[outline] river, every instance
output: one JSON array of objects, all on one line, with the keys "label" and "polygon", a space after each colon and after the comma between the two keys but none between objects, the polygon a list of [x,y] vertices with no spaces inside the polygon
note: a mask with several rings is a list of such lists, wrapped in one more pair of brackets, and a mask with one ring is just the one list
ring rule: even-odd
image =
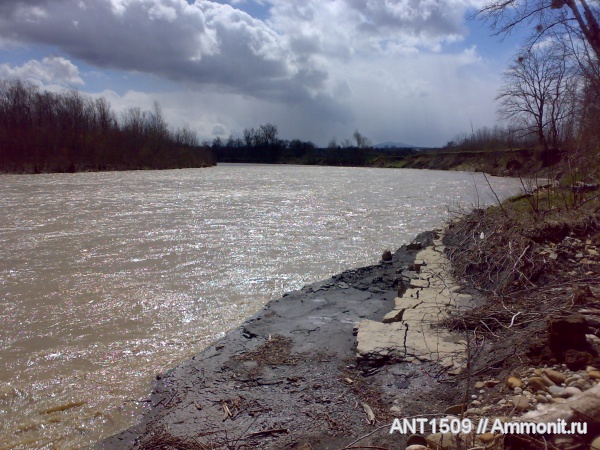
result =
[{"label": "river", "polygon": [[[29,175],[0,175],[0,303],[0,448],[80,448],[133,424],[143,411],[154,376],[203,349],[277,296],[349,268],[377,263],[384,248],[394,250],[420,232],[441,226],[449,211],[495,202],[482,174],[418,170],[222,164],[208,169]],[[519,180],[489,177],[500,199],[519,192]]]}]

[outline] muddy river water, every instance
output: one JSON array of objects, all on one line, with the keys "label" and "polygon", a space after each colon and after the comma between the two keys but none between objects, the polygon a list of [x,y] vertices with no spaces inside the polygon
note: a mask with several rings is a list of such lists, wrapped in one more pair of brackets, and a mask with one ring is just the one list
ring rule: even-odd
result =
[{"label": "muddy river water", "polygon": [[[207,346],[278,295],[348,268],[376,263],[385,248],[395,249],[422,231],[440,226],[450,209],[454,211],[461,205],[484,205],[494,201],[484,176],[461,172],[292,166],[224,165],[206,169],[34,175],[0,175],[0,448],[80,448],[133,424],[142,412],[154,376]],[[489,178],[500,199],[519,192],[519,180]]]}]

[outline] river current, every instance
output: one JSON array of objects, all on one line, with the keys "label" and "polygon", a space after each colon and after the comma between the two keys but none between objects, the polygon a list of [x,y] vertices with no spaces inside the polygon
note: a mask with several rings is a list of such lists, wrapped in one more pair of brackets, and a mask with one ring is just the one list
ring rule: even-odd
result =
[{"label": "river current", "polygon": [[[420,232],[441,226],[449,211],[493,203],[494,198],[482,174],[418,170],[222,164],[214,168],[185,170],[0,176],[0,448],[80,448],[133,424],[141,416],[154,376],[198,352],[281,294],[349,268],[377,263],[384,248],[394,250]],[[500,199],[519,192],[519,180],[489,177]]]}]

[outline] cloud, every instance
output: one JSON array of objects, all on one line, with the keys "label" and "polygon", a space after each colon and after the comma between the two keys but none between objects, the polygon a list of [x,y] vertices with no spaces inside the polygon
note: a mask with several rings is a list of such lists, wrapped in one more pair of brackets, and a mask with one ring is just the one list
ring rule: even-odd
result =
[{"label": "cloud", "polygon": [[52,45],[74,58],[98,67],[145,72],[196,87],[211,87],[266,98],[287,101],[323,94],[328,86],[330,59],[345,60],[358,53],[403,52],[417,48],[435,49],[442,43],[460,39],[466,32],[463,23],[464,12],[476,0],[339,0],[335,1],[307,0],[300,2],[288,0],[272,0],[263,2],[271,7],[268,21],[259,20],[230,5],[204,0],[190,4],[185,0],[98,0],[91,2],[76,0],[34,0],[30,2],[7,0],[1,5],[0,37],[14,41]]},{"label": "cloud", "polygon": [[184,0],[98,0],[86,3],[75,0],[40,0],[30,3],[10,1],[2,6],[3,14],[0,20],[0,34],[2,38],[24,43],[52,45],[58,47],[60,51],[96,67],[144,72],[192,85],[215,86],[224,90],[236,91],[258,96],[282,95],[288,90],[294,90],[294,77],[297,71],[291,54],[281,41],[279,36],[264,23],[233,7],[209,1],[190,4]]},{"label": "cloud", "polygon": [[[475,49],[463,53],[458,46],[449,54],[447,44],[460,42],[467,34],[463,16],[481,0],[293,0],[230,1],[228,5],[208,0],[190,2],[183,0],[32,0],[28,2],[4,0],[0,5],[0,42],[51,46],[74,61],[81,61],[97,69],[114,69],[132,74],[148,74],[177,83],[183,91],[162,95],[132,91],[114,100],[117,105],[129,101],[142,107],[150,95],[160,101],[174,124],[187,124],[196,128],[201,136],[225,135],[268,122],[276,123],[283,137],[310,139],[323,146],[334,135],[341,139],[350,136],[356,127],[374,141],[398,139],[428,145],[444,143],[450,128],[466,129],[470,117],[493,117],[493,106],[482,106],[482,99],[493,98],[493,83]],[[259,8],[262,21],[238,8]],[[4,66],[4,72],[18,69]]]},{"label": "cloud", "polygon": [[54,56],[44,58],[41,62],[37,60],[30,60],[21,66],[13,67],[7,64],[0,64],[0,77],[5,78],[21,78],[41,84],[80,85],[85,84],[80,76],[78,67],[68,60],[62,57]]},{"label": "cloud", "polygon": [[384,52],[390,48],[400,49],[403,53],[411,49],[438,49],[441,43],[462,40],[468,31],[464,25],[464,16],[466,11],[474,6],[478,0],[342,0],[325,2],[318,0],[306,0],[302,2],[295,2],[283,0],[274,0],[270,24],[290,38],[290,45],[298,51],[311,54],[320,53],[336,58],[348,58],[359,52],[372,53]]}]

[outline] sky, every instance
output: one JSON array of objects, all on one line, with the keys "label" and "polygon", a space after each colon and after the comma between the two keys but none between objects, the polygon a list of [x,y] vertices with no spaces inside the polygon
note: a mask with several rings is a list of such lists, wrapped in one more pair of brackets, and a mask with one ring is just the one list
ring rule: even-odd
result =
[{"label": "sky", "polygon": [[242,135],[243,130],[271,122],[279,128],[279,138],[309,140],[322,147],[334,138],[342,142],[358,130],[375,144],[390,141],[425,147],[444,145],[459,133],[496,124],[495,96],[502,83],[502,72],[517,52],[521,36],[515,35],[503,40],[493,35],[483,22],[469,19],[485,0],[67,0],[0,0],[0,78],[20,77],[51,91],[76,88],[83,93],[107,98],[118,115],[128,107],[138,106],[149,111],[158,100],[168,123],[174,127],[190,126],[202,140]]}]

